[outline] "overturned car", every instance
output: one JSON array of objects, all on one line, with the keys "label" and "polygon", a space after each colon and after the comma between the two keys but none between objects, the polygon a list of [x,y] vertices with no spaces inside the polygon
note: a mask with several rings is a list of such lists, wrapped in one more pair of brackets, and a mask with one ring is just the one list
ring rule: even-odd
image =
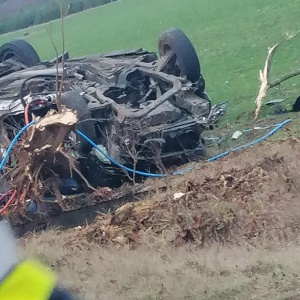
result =
[{"label": "overturned car", "polygon": [[[133,178],[136,170],[147,172],[165,172],[168,166],[193,160],[205,156],[205,147],[201,134],[223,111],[212,108],[210,99],[205,92],[205,81],[202,75],[199,61],[195,49],[186,35],[180,29],[170,29],[160,34],[158,41],[158,54],[139,49],[120,51],[69,59],[68,52],[51,61],[41,61],[33,47],[24,40],[15,40],[0,47],[0,90],[1,148],[4,152],[19,130],[27,123],[35,119],[40,120],[52,111],[60,111],[60,106],[77,112],[78,120],[70,132],[66,131],[63,148],[76,162],[76,168],[82,176],[74,175],[67,163],[55,156],[50,159],[44,157],[36,167],[41,169],[39,181],[44,194],[50,193],[47,184],[52,176],[58,181],[61,194],[77,193],[91,187],[107,186],[114,187],[119,185],[127,178]],[[19,163],[21,154],[15,154],[8,163],[8,171],[13,170]],[[28,162],[33,159],[28,155]]]}]

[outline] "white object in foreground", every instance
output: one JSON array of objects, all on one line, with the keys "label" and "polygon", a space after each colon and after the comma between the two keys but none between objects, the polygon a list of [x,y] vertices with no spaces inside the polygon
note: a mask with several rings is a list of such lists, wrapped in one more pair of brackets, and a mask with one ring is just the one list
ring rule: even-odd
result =
[{"label": "white object in foreground", "polygon": [[0,224],[0,246],[1,244],[0,251],[0,280],[5,277],[5,276],[16,263],[18,263],[18,254],[16,240],[10,227],[7,221],[1,219]]}]

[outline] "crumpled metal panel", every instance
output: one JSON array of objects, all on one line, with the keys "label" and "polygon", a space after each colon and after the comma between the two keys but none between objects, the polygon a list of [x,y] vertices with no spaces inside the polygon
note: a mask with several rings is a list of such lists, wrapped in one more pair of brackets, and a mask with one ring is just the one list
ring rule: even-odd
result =
[{"label": "crumpled metal panel", "polygon": [[144,120],[150,126],[156,126],[160,124],[166,124],[177,121],[178,120],[182,118],[182,111],[169,102],[165,102],[160,106],[155,109],[146,116]]}]

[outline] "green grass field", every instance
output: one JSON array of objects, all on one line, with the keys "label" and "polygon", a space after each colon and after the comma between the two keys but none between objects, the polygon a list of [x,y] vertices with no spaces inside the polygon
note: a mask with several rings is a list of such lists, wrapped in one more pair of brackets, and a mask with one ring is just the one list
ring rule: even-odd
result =
[{"label": "green grass field", "polygon": [[[156,51],[157,37],[161,31],[170,27],[178,27],[185,31],[191,39],[196,47],[202,64],[202,71],[207,83],[207,91],[214,103],[224,100],[230,100],[229,110],[225,122],[233,122],[240,116],[248,116],[254,107],[254,100],[259,87],[258,75],[259,69],[263,67],[268,47],[281,40],[287,32],[292,32],[300,29],[300,21],[298,12],[299,0],[287,0],[283,2],[276,0],[225,0],[221,1],[211,0],[123,0],[119,2],[68,17],[65,21],[66,46],[71,56],[114,50],[122,48],[141,47]],[[34,45],[42,59],[54,57],[54,52],[45,29],[46,24],[20,31],[0,36],[0,44],[18,37],[23,37],[24,32],[31,33],[25,38]],[[272,77],[282,74],[293,69],[299,62],[300,36],[280,47],[274,59]],[[290,105],[297,96],[300,77],[283,84],[280,93],[278,90],[270,91],[269,98],[288,97]],[[54,21],[52,27],[53,39],[57,45],[61,45],[61,33],[59,21]]]}]

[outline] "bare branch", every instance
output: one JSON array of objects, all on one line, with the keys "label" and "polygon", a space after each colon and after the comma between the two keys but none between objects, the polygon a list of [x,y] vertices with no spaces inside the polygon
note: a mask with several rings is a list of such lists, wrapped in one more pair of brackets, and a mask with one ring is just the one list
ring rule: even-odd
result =
[{"label": "bare branch", "polygon": [[64,81],[65,62],[64,58],[65,48],[65,34],[64,23],[64,19],[68,14],[70,8],[70,4],[68,7],[66,11],[64,13],[63,11],[62,2],[60,2],[60,7],[61,21],[61,25],[62,43],[62,63],[61,61],[63,71],[62,74],[59,90],[59,92],[57,98],[57,106],[61,107],[61,98]]},{"label": "bare branch", "polygon": [[285,42],[283,41],[288,41],[296,37],[300,32],[300,30],[295,31],[297,32],[290,33],[286,32],[286,38],[282,41]]},{"label": "bare branch", "polygon": [[62,68],[63,70],[62,75],[60,81],[59,78],[59,71],[58,73],[59,67],[59,52],[57,47],[54,42],[52,35],[52,24],[50,21],[48,29],[46,25],[46,31],[50,39],[52,45],[55,51],[56,57],[56,101],[58,112],[61,113],[61,97],[63,86],[64,80],[65,60],[64,62],[65,45],[65,41],[64,22],[64,18],[67,16],[70,9],[70,4],[65,12],[63,12],[62,2],[60,2],[61,27],[62,41]]},{"label": "bare branch", "polygon": [[95,191],[97,190],[93,187],[91,185],[88,181],[76,166],[74,162],[73,158],[60,149],[58,151],[67,159],[68,159],[69,166],[78,174],[85,183],[89,189]]},{"label": "bare branch", "polygon": [[[52,24],[50,21],[48,29],[46,25],[46,31],[50,39],[52,45],[54,49],[56,57],[56,97],[58,100],[59,84],[59,76],[58,68],[59,70],[58,59],[59,55],[58,50],[54,42],[52,35]],[[59,104],[58,109],[59,113],[61,113],[61,108]]]},{"label": "bare branch", "polygon": [[292,78],[297,76],[300,75],[300,68],[296,70],[286,74],[277,79],[270,83],[269,84],[269,89],[279,85],[285,81]]}]

